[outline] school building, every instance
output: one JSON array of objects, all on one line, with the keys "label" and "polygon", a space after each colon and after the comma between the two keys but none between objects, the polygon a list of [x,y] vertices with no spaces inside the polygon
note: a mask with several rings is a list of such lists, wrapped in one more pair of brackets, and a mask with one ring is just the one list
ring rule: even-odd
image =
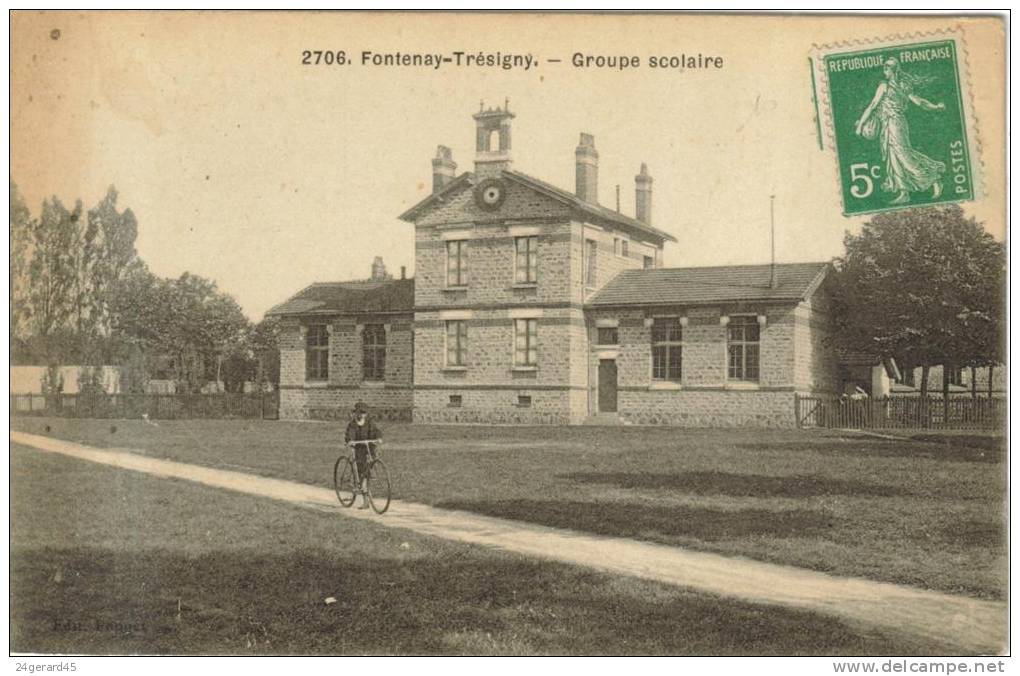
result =
[{"label": "school building", "polygon": [[473,117],[477,134],[473,171],[458,174],[451,149],[440,145],[432,162],[432,194],[399,216],[415,230],[415,279],[392,278],[378,258],[366,280],[313,284],[268,313],[281,318],[281,418],[346,418],[355,401],[365,401],[383,417],[429,423],[578,424],[589,422],[707,426],[794,426],[794,395],[837,392],[837,355],[829,343],[831,317],[826,262],[689,268],[663,268],[663,247],[674,239],[669,226],[653,225],[653,177],[643,163],[634,178],[636,212],[633,217],[601,205],[598,198],[599,155],[592,135],[582,134],[575,150],[576,184],[571,193],[513,168],[511,150],[512,113],[507,106],[479,110]]}]

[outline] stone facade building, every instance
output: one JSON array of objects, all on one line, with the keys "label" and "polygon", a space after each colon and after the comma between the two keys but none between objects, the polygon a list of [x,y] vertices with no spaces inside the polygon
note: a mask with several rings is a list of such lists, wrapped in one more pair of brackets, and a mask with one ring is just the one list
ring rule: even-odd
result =
[{"label": "stone facade building", "polygon": [[[506,105],[477,112],[475,170],[458,175],[451,149],[440,145],[433,161],[433,193],[400,216],[415,228],[415,280],[384,279],[313,285],[271,311],[285,322],[287,339],[281,350],[281,412],[284,417],[343,417],[357,398],[390,415],[428,423],[580,424],[587,421],[704,426],[737,425],[794,426],[794,393],[830,393],[836,390],[836,361],[826,341],[830,323],[826,263],[663,269],[663,246],[676,238],[652,225],[652,177],[643,163],[635,177],[635,217],[598,203],[598,154],[593,136],[582,133],[576,151],[576,186],[571,193],[512,168],[511,113]],[[382,342],[387,366],[380,372],[373,363]]]}]

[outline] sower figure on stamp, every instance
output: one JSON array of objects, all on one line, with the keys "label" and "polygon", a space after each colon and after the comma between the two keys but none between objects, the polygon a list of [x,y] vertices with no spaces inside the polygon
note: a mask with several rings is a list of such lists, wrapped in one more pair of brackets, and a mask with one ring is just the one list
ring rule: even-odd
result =
[{"label": "sower figure on stamp", "polygon": [[922,192],[931,188],[935,199],[943,192],[941,180],[947,166],[914,149],[911,144],[906,113],[909,102],[929,111],[945,111],[945,103],[935,104],[913,93],[915,86],[922,83],[922,79],[903,72],[897,58],[889,58],[883,63],[884,82],[879,83],[873,98],[856,123],[855,134],[870,139],[879,138],[882,156],[886,164],[886,176],[882,186],[884,191],[898,193],[891,203],[900,204],[909,202],[909,192]]},{"label": "sower figure on stamp", "polygon": [[[369,417],[367,407],[363,402],[357,402],[354,408],[353,416],[345,431],[345,443],[356,441],[377,440],[381,439],[381,431]],[[367,480],[366,475],[370,450],[368,444],[361,443],[354,446],[356,468],[360,482],[360,487],[362,499],[359,509],[365,509],[369,506],[367,494]],[[370,451],[374,452],[374,447]]]}]

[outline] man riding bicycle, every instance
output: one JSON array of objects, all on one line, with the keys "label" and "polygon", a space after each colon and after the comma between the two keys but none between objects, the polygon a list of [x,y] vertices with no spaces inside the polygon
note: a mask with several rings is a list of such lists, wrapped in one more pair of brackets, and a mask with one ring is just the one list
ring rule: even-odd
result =
[{"label": "man riding bicycle", "polygon": [[[357,402],[354,407],[352,420],[348,425],[345,432],[345,443],[349,444],[356,441],[377,440],[382,438],[381,431],[369,417],[367,406],[362,402]],[[359,443],[354,445],[355,461],[361,488],[362,502],[358,509],[365,509],[369,507],[367,492],[367,480],[366,475],[370,450],[374,453],[374,444]]]}]

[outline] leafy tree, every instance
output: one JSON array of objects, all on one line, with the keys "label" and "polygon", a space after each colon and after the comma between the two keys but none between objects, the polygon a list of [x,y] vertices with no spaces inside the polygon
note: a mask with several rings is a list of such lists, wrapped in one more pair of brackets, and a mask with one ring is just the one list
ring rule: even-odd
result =
[{"label": "leafy tree", "polygon": [[172,374],[181,391],[197,392],[207,380],[221,378],[221,361],[227,355],[246,351],[249,323],[235,299],[219,291],[215,283],[187,272],[177,279],[162,279],[154,275],[143,266],[134,266],[115,285],[109,296],[112,329],[150,355],[169,357]]},{"label": "leafy tree", "polygon": [[131,210],[117,211],[118,192],[114,186],[110,186],[104,198],[86,214],[88,223],[84,240],[86,247],[86,260],[81,269],[87,280],[87,287],[90,304],[90,312],[94,318],[95,329],[102,333],[109,333],[109,294],[113,286],[128,272],[138,259],[135,247],[138,230],[137,220]]},{"label": "leafy tree", "polygon": [[45,338],[65,326],[75,311],[74,292],[76,287],[78,254],[77,250],[79,223],[82,213],[82,205],[79,200],[70,212],[55,196],[43,203],[41,217],[32,224],[32,257],[28,266],[29,276],[29,286],[28,295],[32,328],[35,335]]},{"label": "leafy tree", "polygon": [[267,384],[271,384],[274,389],[278,389],[280,381],[280,355],[279,348],[280,322],[278,317],[266,317],[254,326],[251,333],[251,347],[254,357],[257,361],[256,381],[261,389]]},{"label": "leafy tree", "polygon": [[10,317],[9,334],[13,342],[26,336],[26,322],[30,315],[30,303],[29,292],[30,286],[29,267],[33,234],[33,225],[30,212],[15,183],[11,179],[9,187],[10,191],[9,204],[10,217],[9,238]]},{"label": "leafy tree", "polygon": [[845,239],[846,255],[838,261],[835,279],[837,332],[844,347],[885,356],[894,356],[904,364],[922,366],[921,395],[927,395],[929,367],[936,364],[981,365],[993,363],[1001,358],[1005,277],[1005,249],[975,219],[966,217],[958,205],[944,207],[904,210],[878,215],[865,224],[859,235],[848,234]]}]

